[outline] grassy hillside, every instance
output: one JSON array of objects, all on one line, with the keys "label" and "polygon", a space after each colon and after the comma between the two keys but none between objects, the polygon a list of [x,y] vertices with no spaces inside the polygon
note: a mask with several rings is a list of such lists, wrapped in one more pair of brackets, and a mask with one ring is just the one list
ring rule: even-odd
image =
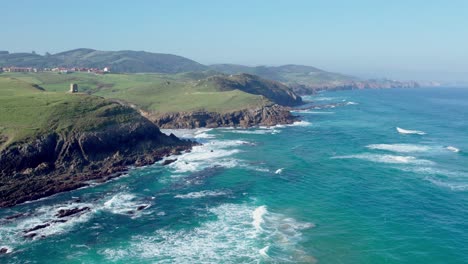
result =
[{"label": "grassy hillside", "polygon": [[258,75],[264,78],[274,80],[288,84],[293,85],[324,86],[337,85],[357,80],[357,78],[341,74],[324,71],[315,67],[299,65],[286,65],[274,67],[266,66],[249,67],[249,66],[230,64],[218,64],[214,65],[211,65],[210,68],[217,71],[229,74],[233,74],[246,73]]},{"label": "grassy hillside", "polygon": [[207,67],[192,60],[180,56],[169,54],[153,53],[141,51],[101,51],[90,49],[78,49],[45,56],[29,53],[16,53],[6,54],[0,53],[0,67],[5,66],[40,67],[40,68],[49,67],[76,67],[101,68],[110,66],[113,72],[149,72],[174,73],[206,70]]},{"label": "grassy hillside", "polygon": [[134,118],[138,113],[128,108],[101,98],[84,94],[72,94],[41,91],[29,83],[22,80],[0,76],[0,149],[12,143],[19,142],[32,138],[45,133],[49,133],[55,131],[61,133],[67,133],[73,131],[92,131],[97,130],[102,127],[117,123],[123,123],[128,122]]},{"label": "grassy hillside", "polygon": [[81,92],[122,100],[133,104],[146,111],[153,112],[177,112],[203,110],[217,112],[227,112],[249,108],[270,103],[264,96],[251,94],[237,89],[222,89],[217,82],[207,82],[203,79],[196,78],[206,76],[202,73],[186,74],[118,74],[97,75],[85,73],[61,74],[48,72],[40,73],[3,73],[2,75],[38,85],[48,91],[53,92],[68,92],[70,82],[77,83]]}]

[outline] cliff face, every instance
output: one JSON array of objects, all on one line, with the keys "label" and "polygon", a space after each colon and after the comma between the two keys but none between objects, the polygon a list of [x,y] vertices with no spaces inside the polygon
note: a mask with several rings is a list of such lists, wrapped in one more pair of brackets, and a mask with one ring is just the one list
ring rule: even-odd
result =
[{"label": "cliff face", "polygon": [[153,163],[167,155],[178,153],[191,147],[192,142],[182,141],[173,135],[168,136],[160,132],[158,128],[147,119],[141,118],[138,122],[116,124],[100,131],[59,134],[55,132],[37,138],[31,141],[10,146],[0,152],[0,207],[11,206],[23,202],[78,188],[86,185],[86,181],[93,180],[104,181],[133,165],[139,166]]},{"label": "cliff face", "polygon": [[291,88],[279,82],[261,78],[258,76],[244,73],[242,74],[228,76],[222,75],[218,75],[206,78],[200,85],[208,83],[212,83],[222,91],[239,90],[250,94],[261,95],[273,102],[280,105],[287,106],[296,106],[302,104],[302,98],[294,92]]},{"label": "cliff face", "polygon": [[176,113],[154,114],[148,116],[156,125],[162,128],[171,128],[178,129],[185,128],[190,129],[202,127],[214,128],[215,127],[234,127],[232,126],[248,127],[260,125],[271,126],[281,124],[290,124],[297,120],[297,118],[291,114],[287,108],[274,104],[275,105],[263,106],[252,109],[248,109],[226,113],[206,112],[186,112]]},{"label": "cliff face", "polygon": [[383,80],[367,80],[365,81],[355,81],[338,84],[322,85],[291,84],[292,89],[298,94],[303,95],[313,94],[319,91],[333,91],[348,90],[371,89],[376,89],[399,88],[415,88],[419,87],[419,83],[412,81],[405,81]]}]

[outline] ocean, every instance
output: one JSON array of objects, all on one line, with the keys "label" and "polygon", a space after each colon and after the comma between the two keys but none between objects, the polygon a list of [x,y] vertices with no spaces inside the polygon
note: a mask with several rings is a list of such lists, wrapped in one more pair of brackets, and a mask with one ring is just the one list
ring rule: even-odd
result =
[{"label": "ocean", "polygon": [[[0,255],[0,263],[345,263],[468,263],[468,88],[420,88],[329,92],[305,98],[320,106],[311,109],[294,111],[303,121],[288,126],[262,127],[247,129],[206,129],[169,131],[204,144],[178,157],[177,161],[167,166],[159,164],[130,170],[128,174],[103,184],[99,184],[6,209],[0,209],[0,247],[8,248],[9,253]],[[90,207],[79,216],[59,219],[56,215],[59,209]],[[19,213],[25,213],[12,221],[4,218]],[[47,225],[34,231],[25,232],[34,226]],[[32,233],[37,234],[32,238],[23,237]]]}]

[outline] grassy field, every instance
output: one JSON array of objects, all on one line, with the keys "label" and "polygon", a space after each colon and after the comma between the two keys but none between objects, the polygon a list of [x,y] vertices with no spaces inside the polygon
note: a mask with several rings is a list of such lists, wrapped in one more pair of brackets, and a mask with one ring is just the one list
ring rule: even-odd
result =
[{"label": "grassy field", "polygon": [[[92,131],[111,124],[119,122],[126,122],[131,120],[138,114],[130,108],[126,108],[116,103],[106,100],[102,98],[85,94],[71,94],[63,92],[48,92],[39,90],[29,83],[24,81],[3,76],[0,75],[0,149],[12,143],[22,141],[35,136],[52,132],[65,133],[76,131]],[[25,76],[29,81],[33,78]]]},{"label": "grassy field", "polygon": [[61,74],[49,72],[39,73],[4,73],[0,76],[13,78],[38,85],[47,91],[65,93],[69,88],[70,83],[77,83],[81,92],[125,101],[135,105],[146,111],[158,113],[190,111],[202,110],[220,112],[226,112],[244,109],[269,103],[264,97],[243,92],[238,90],[222,91],[214,85],[198,80],[197,77],[203,78],[203,74],[192,75],[188,74],[113,74],[99,75],[84,73]]}]

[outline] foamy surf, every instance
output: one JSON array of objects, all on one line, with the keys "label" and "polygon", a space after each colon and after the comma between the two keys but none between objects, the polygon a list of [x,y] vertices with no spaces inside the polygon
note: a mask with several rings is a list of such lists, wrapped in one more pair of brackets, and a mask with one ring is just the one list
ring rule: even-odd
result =
[{"label": "foamy surf", "polygon": [[430,165],[435,164],[431,161],[422,159],[418,159],[415,157],[411,156],[385,155],[366,153],[362,154],[351,155],[341,156],[336,156],[331,158],[336,159],[360,159],[367,160],[373,162],[383,163],[398,164],[405,164],[426,165]]},{"label": "foamy surf", "polygon": [[277,169],[275,172],[275,174],[281,174],[283,172],[283,168],[279,168],[281,169]]},{"label": "foamy surf", "polygon": [[455,153],[461,152],[459,151],[461,150],[453,146],[447,146],[446,149]]},{"label": "foamy surf", "polygon": [[141,212],[151,206],[150,204],[141,202],[135,195],[127,193],[118,193],[110,199],[103,203],[103,207],[99,208],[110,212],[114,214],[129,215],[134,218],[141,216]]},{"label": "foamy surf", "polygon": [[192,148],[191,152],[177,156],[177,161],[176,161],[167,166],[173,169],[177,173],[194,172],[208,167],[219,166],[229,168],[237,166],[239,162],[231,156],[241,151],[232,147],[249,144],[247,141],[233,140],[224,141],[216,140],[212,140],[200,146],[196,146]]},{"label": "foamy surf", "polygon": [[335,112],[325,111],[319,111],[303,110],[294,110],[290,111],[293,113],[304,114],[335,114]]},{"label": "foamy surf", "polygon": [[174,196],[175,198],[184,199],[197,199],[206,197],[210,197],[223,196],[227,195],[227,193],[222,191],[212,191],[204,190],[206,191],[192,192],[185,194],[179,194]]},{"label": "foamy surf", "polygon": [[[193,263],[201,259],[205,263],[259,263],[267,258],[276,263],[297,263],[304,259],[314,259],[301,250],[299,243],[302,238],[302,231],[313,227],[312,223],[301,222],[281,214],[269,212],[265,205],[255,207],[247,204],[224,204],[207,210],[215,219],[207,221],[196,227],[172,230],[168,229],[160,229],[155,231],[153,235],[146,236],[138,235],[131,237],[129,243],[125,242],[119,246],[98,251],[109,260],[118,262],[131,261],[137,259],[154,262],[171,263]],[[275,248],[275,255],[268,256],[268,252],[271,248]]]},{"label": "foamy surf", "polygon": [[403,134],[410,134],[423,135],[427,134],[425,132],[417,130],[409,130],[398,127],[396,127],[396,131],[397,129],[398,133]]},{"label": "foamy surf", "polygon": [[468,189],[468,183],[464,182],[451,181],[438,179],[433,177],[427,177],[424,179],[439,187],[450,189],[452,191],[467,191]]},{"label": "foamy surf", "polygon": [[373,144],[366,146],[366,147],[370,149],[381,150],[404,153],[419,152],[425,152],[429,150],[430,150],[430,148],[426,146],[410,144]]},{"label": "foamy surf", "polygon": [[267,212],[266,206],[259,206],[261,207],[257,207],[252,213],[252,217],[253,219],[252,224],[257,232],[261,231],[262,229],[261,225],[265,222],[264,221],[263,217]]}]

